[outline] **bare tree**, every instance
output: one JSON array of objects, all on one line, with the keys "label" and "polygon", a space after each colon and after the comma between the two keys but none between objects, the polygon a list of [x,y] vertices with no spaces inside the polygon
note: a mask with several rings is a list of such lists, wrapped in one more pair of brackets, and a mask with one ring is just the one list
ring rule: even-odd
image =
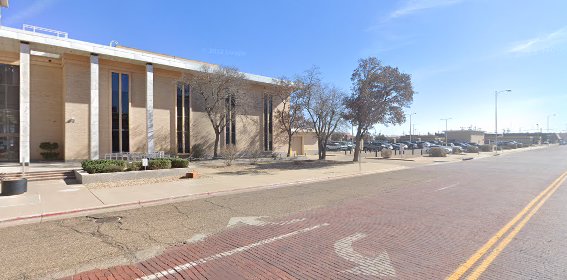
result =
[{"label": "bare tree", "polygon": [[214,152],[213,156],[218,158],[218,150],[222,133],[227,125],[230,125],[230,120],[234,120],[238,112],[242,107],[241,100],[243,99],[241,89],[245,76],[235,68],[222,66],[208,66],[206,65],[202,67],[201,72],[190,76],[185,79],[192,88],[192,92],[199,97],[203,108],[209,119],[215,134]]},{"label": "bare tree", "polygon": [[307,113],[310,122],[316,134],[318,141],[318,157],[322,160],[326,159],[326,146],[329,139],[333,133],[341,124],[343,120],[342,115],[344,110],[343,101],[345,94],[340,90],[333,86],[328,86],[321,83],[319,70],[315,67],[306,71],[304,76],[299,79],[302,101],[302,105]]},{"label": "bare tree", "polygon": [[288,144],[287,153],[287,157],[291,157],[291,144],[293,136],[300,130],[304,128],[306,121],[301,103],[302,97],[301,92],[299,89],[298,84],[284,77],[273,81],[276,86],[275,87],[273,95],[277,102],[276,104],[280,104],[278,108],[274,111],[274,116],[279,129],[285,136]]},{"label": "bare tree", "polygon": [[389,66],[384,66],[376,57],[370,57],[359,60],[359,65],[354,71],[351,77],[352,85],[352,91],[350,96],[345,99],[346,112],[344,116],[346,120],[357,126],[357,130],[355,140],[355,151],[353,161],[358,161],[360,150],[361,139],[376,123],[387,124],[400,124],[405,122],[404,108],[410,107],[414,93],[410,75],[402,73],[396,68]]}]

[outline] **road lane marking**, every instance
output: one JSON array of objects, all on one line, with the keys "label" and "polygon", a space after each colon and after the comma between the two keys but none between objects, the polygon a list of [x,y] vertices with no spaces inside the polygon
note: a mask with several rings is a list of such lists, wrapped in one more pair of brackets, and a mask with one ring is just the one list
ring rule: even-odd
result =
[{"label": "road lane marking", "polygon": [[175,267],[142,277],[135,279],[138,280],[154,280],[174,274],[179,273],[183,271],[208,262],[216,260],[253,249],[253,248],[268,244],[280,240],[284,239],[303,233],[330,225],[327,223],[323,223],[307,228],[302,229],[295,231],[282,235],[275,237],[263,240],[244,246],[203,258],[198,260],[175,266]]},{"label": "road lane marking", "polygon": [[367,235],[363,233],[357,233],[337,241],[334,245],[335,252],[341,257],[357,264],[358,266],[345,271],[351,273],[358,275],[381,276],[390,276],[395,277],[395,270],[391,264],[389,257],[386,251],[375,257],[366,257],[355,251],[352,244],[359,239],[365,238]]},{"label": "road lane marking", "polygon": [[438,191],[439,191],[447,189],[453,188],[459,185],[460,184],[456,183],[451,185],[435,190]]},{"label": "road lane marking", "polygon": [[567,176],[567,172],[565,172],[556,179],[543,191],[535,198],[510,221],[494,235],[479,249],[464,263],[459,266],[447,279],[451,280],[458,279],[462,276],[499,241],[514,225],[524,217],[526,213],[527,213],[545,196],[552,190],[557,186],[559,186],[558,182],[563,182]]},{"label": "road lane marking", "polygon": [[494,248],[490,255],[487,256],[483,261],[467,278],[469,280],[475,280],[479,278],[481,274],[485,271],[496,258],[506,247],[521,230],[538,210],[542,207],[545,203],[561,185],[567,178],[564,176],[562,180],[558,182],[554,189],[551,190],[530,212],[521,222],[517,224],[513,230],[500,242],[498,246]]},{"label": "road lane marking", "polygon": [[229,221],[227,225],[227,227],[232,227],[242,223],[243,224],[251,225],[255,226],[274,225],[287,225],[299,222],[305,221],[307,219],[305,218],[293,219],[288,221],[280,222],[267,222],[260,220],[263,218],[267,218],[267,216],[251,216],[247,217],[232,217]]}]

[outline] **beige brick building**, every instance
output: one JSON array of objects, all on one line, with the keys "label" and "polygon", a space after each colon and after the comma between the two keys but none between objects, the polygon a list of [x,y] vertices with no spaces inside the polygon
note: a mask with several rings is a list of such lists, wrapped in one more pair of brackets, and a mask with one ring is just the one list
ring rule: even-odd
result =
[{"label": "beige brick building", "polygon": [[[0,161],[26,162],[42,159],[40,142],[55,142],[59,144],[60,160],[75,160],[103,158],[107,154],[121,152],[150,153],[160,151],[173,155],[188,154],[194,144],[200,143],[204,145],[208,153],[212,154],[215,136],[213,129],[197,95],[193,95],[189,86],[183,82],[183,78],[199,72],[206,63],[132,49],[94,44],[51,35],[4,27],[0,27]],[[249,74],[245,74],[246,82],[244,86],[246,113],[235,118],[233,126],[221,136],[221,146],[234,142],[240,151],[245,152],[254,149],[282,152],[286,150],[285,141],[279,141],[278,130],[272,123],[272,113],[279,105],[270,96],[273,86],[273,78]]]}]

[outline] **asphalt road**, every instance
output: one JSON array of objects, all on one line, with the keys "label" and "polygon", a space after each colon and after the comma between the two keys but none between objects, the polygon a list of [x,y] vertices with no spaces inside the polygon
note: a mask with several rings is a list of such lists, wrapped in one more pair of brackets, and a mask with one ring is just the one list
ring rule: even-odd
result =
[{"label": "asphalt road", "polygon": [[562,176],[567,170],[567,149],[563,146],[456,163],[434,165],[394,172],[203,199],[87,217],[0,229],[0,279],[59,278],[74,275],[88,279],[303,279],[436,279],[467,277],[485,279],[567,279],[567,184]]}]

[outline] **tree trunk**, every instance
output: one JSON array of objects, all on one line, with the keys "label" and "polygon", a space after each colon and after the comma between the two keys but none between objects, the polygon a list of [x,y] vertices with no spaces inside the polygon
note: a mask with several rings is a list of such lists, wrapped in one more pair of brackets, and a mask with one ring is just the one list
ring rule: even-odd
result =
[{"label": "tree trunk", "polygon": [[215,132],[215,138],[214,149],[214,153],[213,158],[217,158],[218,156],[218,150],[220,139],[220,132],[219,134],[216,130]]},{"label": "tree trunk", "polygon": [[357,131],[355,139],[355,146],[353,162],[358,162],[359,160],[360,149],[362,137],[362,132],[360,127],[357,127]]},{"label": "tree trunk", "polygon": [[326,158],[326,141],[323,139],[318,141],[319,143],[319,160],[325,160]]},{"label": "tree trunk", "polygon": [[289,137],[288,140],[288,144],[287,157],[290,157],[291,155],[291,149],[292,137]]},{"label": "tree trunk", "polygon": [[325,147],[322,142],[321,139],[318,139],[318,158],[319,160],[324,159],[323,152],[325,149]]}]

